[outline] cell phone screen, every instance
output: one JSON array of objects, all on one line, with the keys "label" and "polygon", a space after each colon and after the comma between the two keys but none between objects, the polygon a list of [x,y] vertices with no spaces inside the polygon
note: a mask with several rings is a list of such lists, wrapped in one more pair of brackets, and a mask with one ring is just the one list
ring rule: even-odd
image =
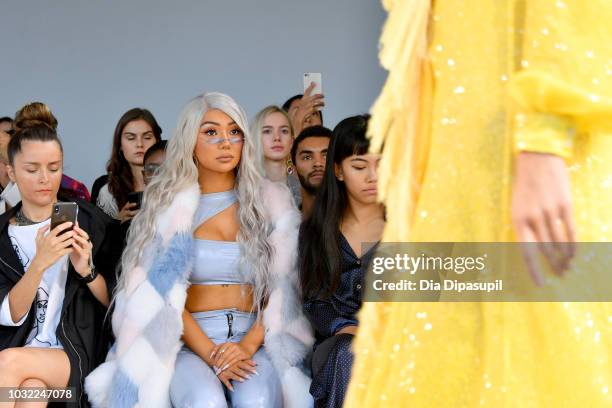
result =
[{"label": "cell phone screen", "polygon": [[137,204],[135,208],[132,209],[136,210],[134,209],[140,209],[142,203],[143,193],[144,192],[130,192],[132,193],[128,193],[127,200],[128,198],[128,202]]}]

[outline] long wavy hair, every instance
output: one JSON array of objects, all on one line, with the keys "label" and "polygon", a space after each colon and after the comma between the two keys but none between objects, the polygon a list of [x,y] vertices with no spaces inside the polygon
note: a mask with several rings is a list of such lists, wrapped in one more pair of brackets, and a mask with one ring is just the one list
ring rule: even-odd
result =
[{"label": "long wavy hair", "polygon": [[159,214],[168,208],[178,194],[198,183],[198,169],[194,159],[194,154],[200,123],[204,114],[210,109],[219,109],[232,118],[244,133],[244,141],[240,161],[238,165],[235,188],[239,205],[238,213],[239,225],[237,241],[241,243],[241,271],[251,267],[254,302],[254,309],[259,313],[267,298],[270,278],[269,270],[272,256],[272,249],[267,240],[271,228],[264,215],[263,197],[261,190],[263,167],[263,157],[256,154],[256,146],[249,132],[245,111],[230,97],[222,93],[213,92],[200,95],[189,101],[181,113],[173,137],[167,142],[166,157],[156,176],[146,188],[144,195],[142,208],[132,222],[127,239],[127,246],[121,261],[121,268],[123,272],[118,279],[117,292],[125,287],[127,274],[138,264],[146,246],[153,240],[156,234],[155,220]]},{"label": "long wavy hair", "polygon": [[114,132],[111,156],[107,164],[107,171],[109,176],[108,183],[108,190],[113,196],[120,210],[128,201],[127,195],[134,190],[134,184],[132,170],[121,150],[121,143],[123,130],[128,123],[137,120],[143,120],[148,123],[152,130],[157,144],[161,139],[162,130],[152,113],[146,109],[140,108],[132,108],[123,114],[117,124]]},{"label": "long wavy hair", "polygon": [[353,155],[362,155],[368,153],[369,141],[366,136],[369,115],[359,115],[344,119],[334,128],[326,160],[325,173],[314,203],[310,217],[303,222],[300,229],[298,264],[302,295],[305,300],[319,297],[328,298],[334,293],[340,283],[341,265],[340,228],[341,221],[348,207],[348,194],[344,182],[337,179],[334,165],[340,165],[344,159]]}]

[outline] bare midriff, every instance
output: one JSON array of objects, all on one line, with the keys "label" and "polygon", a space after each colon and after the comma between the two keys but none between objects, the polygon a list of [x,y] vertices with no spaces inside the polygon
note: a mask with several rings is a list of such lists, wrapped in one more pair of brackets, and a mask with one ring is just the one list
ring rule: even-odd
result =
[{"label": "bare midriff", "polygon": [[253,304],[252,285],[248,284],[224,284],[216,285],[191,285],[187,291],[186,310],[191,313],[198,312],[235,308],[241,311],[251,312]]}]

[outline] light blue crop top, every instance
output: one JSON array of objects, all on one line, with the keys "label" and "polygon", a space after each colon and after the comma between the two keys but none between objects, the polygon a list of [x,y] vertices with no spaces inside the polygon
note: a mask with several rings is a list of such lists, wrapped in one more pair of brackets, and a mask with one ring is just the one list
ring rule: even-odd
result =
[{"label": "light blue crop top", "polygon": [[[194,266],[190,278],[190,283],[198,285],[240,284],[244,283],[240,271],[240,243],[233,241],[224,241],[200,239],[196,238],[194,248]],[[237,198],[234,189],[224,192],[204,194],[200,195],[200,200],[194,223],[198,227],[208,219],[228,208],[236,202]]]}]

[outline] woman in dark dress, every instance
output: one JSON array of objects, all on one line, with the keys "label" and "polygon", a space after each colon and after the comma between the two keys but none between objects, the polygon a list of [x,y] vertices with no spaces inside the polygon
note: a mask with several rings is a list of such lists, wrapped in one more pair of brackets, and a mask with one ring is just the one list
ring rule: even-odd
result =
[{"label": "woman in dark dress", "polygon": [[312,362],[313,381],[310,390],[315,400],[315,407],[341,407],[348,386],[353,359],[351,351],[351,343],[358,327],[357,313],[361,305],[363,280],[365,268],[373,252],[371,244],[380,240],[384,226],[384,207],[377,202],[377,167],[380,156],[368,153],[369,144],[366,134],[368,116],[354,116],[346,119],[339,123],[334,130],[326,164],[325,175],[310,218],[301,226],[299,263],[301,284],[305,311],[315,329],[317,337]]}]

